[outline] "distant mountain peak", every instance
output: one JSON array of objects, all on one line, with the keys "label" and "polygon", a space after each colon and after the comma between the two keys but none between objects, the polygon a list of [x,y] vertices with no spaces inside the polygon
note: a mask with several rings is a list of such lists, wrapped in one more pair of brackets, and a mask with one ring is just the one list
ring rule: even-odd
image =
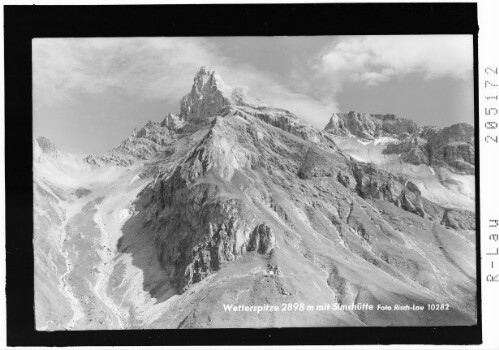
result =
[{"label": "distant mountain peak", "polygon": [[273,313],[251,321],[242,313],[229,314],[216,302],[232,296],[244,305],[305,303],[319,306],[333,301],[342,304],[389,302],[396,304],[422,305],[431,300],[445,300],[451,309],[438,315],[433,311],[375,316],[361,311],[328,316],[319,310],[307,312],[307,326],[384,326],[392,324],[437,326],[475,324],[476,287],[473,260],[475,256],[474,238],[476,233],[473,177],[462,174],[474,174],[473,130],[463,124],[441,130],[418,126],[413,122],[390,114],[336,113],[322,132],[306,124],[288,110],[251,102],[247,88],[229,88],[213,70],[203,67],[196,73],[191,91],[181,100],[181,114],[167,114],[162,121],[149,121],[104,155],[74,159],[62,151],[57,159],[44,155],[57,151],[46,137],[34,141],[35,160],[33,167],[35,274],[37,330],[126,328],[287,327],[304,326],[302,313]]},{"label": "distant mountain peak", "polygon": [[36,138],[36,142],[39,147],[39,148],[43,154],[45,154],[49,155],[53,157],[57,157],[59,153],[55,145],[53,144],[51,140],[46,137],[42,136]]}]

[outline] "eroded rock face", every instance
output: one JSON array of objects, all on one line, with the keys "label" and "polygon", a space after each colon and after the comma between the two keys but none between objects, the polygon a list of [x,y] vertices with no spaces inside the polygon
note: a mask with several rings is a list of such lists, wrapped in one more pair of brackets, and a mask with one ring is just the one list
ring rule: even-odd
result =
[{"label": "eroded rock face", "polygon": [[155,242],[161,263],[169,273],[179,291],[183,290],[191,284],[202,280],[210,273],[219,269],[224,262],[231,261],[244,252],[244,245],[253,229],[254,225],[246,216],[247,210],[241,201],[228,199],[216,198],[217,186],[205,184],[189,185],[180,177],[180,172],[165,182],[161,182],[155,193],[161,197],[152,199],[153,207],[148,222],[155,235]]},{"label": "eroded rock face", "polygon": [[[249,318],[241,313],[228,314],[220,304],[227,300],[247,305],[302,303],[317,305],[338,301],[344,303],[374,303],[424,304],[433,299],[448,300],[453,311],[447,313],[392,313],[386,320],[377,313],[308,313],[307,326],[426,325],[473,324],[476,304],[476,276],[470,261],[474,261],[474,213],[442,206],[431,201],[417,179],[351,157],[336,144],[332,134],[307,126],[289,111],[250,101],[246,90],[233,90],[228,101],[217,77],[202,68],[190,94],[184,99],[181,116],[169,115],[160,123],[150,122],[104,156],[88,156],[85,162],[96,166],[103,162],[125,166],[135,161],[133,169],[113,169],[119,174],[113,186],[95,184],[91,193],[73,188],[67,195],[88,209],[79,227],[88,231],[71,230],[75,244],[66,244],[67,249],[75,249],[74,258],[86,253],[107,258],[109,272],[97,268],[88,275],[97,281],[88,291],[88,299],[105,301],[113,312],[122,312],[125,327],[170,328],[303,326],[303,316],[280,313]],[[414,132],[412,123],[398,121],[392,116],[378,117],[354,116],[354,121],[332,127],[366,139],[390,135],[397,153],[413,162],[441,161],[446,166],[461,159],[470,165],[474,157],[460,146],[468,142],[466,128],[450,131],[437,141],[439,130],[426,128]],[[41,182],[34,188],[38,203],[37,227],[52,229],[48,224],[63,225],[64,217],[55,216],[40,196],[50,198],[46,203],[55,208],[64,199],[54,187]],[[44,231],[39,231],[36,240],[43,250],[38,257],[44,266],[53,269]],[[120,237],[114,248],[112,240],[106,248],[95,245],[98,239],[111,240]],[[116,230],[107,234],[99,220],[110,220],[106,230]],[[64,254],[58,254],[59,264],[64,270]],[[434,144],[434,154],[427,153],[429,143]],[[126,207],[123,222],[116,221]],[[83,263],[76,268],[84,270],[88,264]],[[101,317],[103,326],[111,318]],[[125,196],[117,191],[132,191]],[[153,321],[143,315],[155,315]],[[101,198],[87,205],[91,198]]]},{"label": "eroded rock face", "polygon": [[165,182],[160,182],[145,206],[150,208],[146,225],[155,233],[155,242],[160,260],[165,268],[169,273],[177,288],[181,292],[185,290],[193,283],[199,282],[212,273],[220,269],[225,263],[230,262],[249,251],[256,251],[261,254],[265,254],[275,247],[275,238],[270,227],[264,224],[256,224],[256,220],[251,212],[242,201],[234,199],[226,199],[218,197],[219,190],[218,186],[207,184],[194,184],[184,179],[180,168]]},{"label": "eroded rock face", "polygon": [[183,127],[185,123],[180,117],[169,112],[161,123],[161,126],[167,128],[171,130],[175,130],[175,131]]},{"label": "eroded rock face", "polygon": [[475,230],[476,228],[475,214],[465,210],[456,209],[452,208],[453,209],[445,209],[441,223],[447,227],[457,230]]},{"label": "eroded rock face", "polygon": [[443,129],[431,137],[428,142],[428,151],[431,164],[438,166],[448,166],[458,172],[468,174],[474,174],[475,170],[474,133],[474,128],[466,123],[460,123]]},{"label": "eroded rock face", "polygon": [[466,174],[474,174],[475,170],[474,164],[475,160],[474,147],[474,130],[472,126],[463,123],[453,125],[440,130],[422,128],[419,133],[405,139],[398,143],[389,144],[384,151],[385,154],[400,154],[403,161],[416,165],[423,164],[436,167],[445,167],[457,173]]},{"label": "eroded rock face", "polygon": [[407,119],[399,118],[392,114],[380,115],[382,114],[375,114],[357,113],[352,111],[348,113],[334,113],[324,130],[330,133],[340,135],[347,135],[351,134],[361,138],[370,140],[378,137],[396,134],[399,135],[405,132],[411,134],[417,130],[417,124],[412,121]]},{"label": "eroded rock face", "polygon": [[430,161],[428,149],[428,141],[425,139],[417,136],[411,135],[406,137],[405,137],[398,143],[392,143],[388,144],[383,152],[385,154],[398,154],[401,156],[401,160],[408,163],[416,165],[423,164],[430,164]]},{"label": "eroded rock face", "polygon": [[180,117],[189,122],[195,122],[201,119],[210,117],[215,115],[226,106],[231,104],[230,95],[231,91],[226,91],[226,88],[220,76],[214,71],[210,71],[206,67],[202,67],[195,76],[193,85],[190,93],[182,98],[180,104]]},{"label": "eroded rock face", "polygon": [[309,179],[313,177],[334,177],[334,175],[338,169],[333,166],[327,158],[321,154],[321,151],[316,148],[310,148],[305,155],[305,159],[300,168],[298,172],[298,176],[303,179]]},{"label": "eroded rock face", "polygon": [[[142,207],[147,208],[146,227],[153,232],[160,261],[169,273],[180,293],[192,284],[200,281],[215,271],[219,270],[224,263],[232,261],[247,251],[246,247],[257,224],[253,213],[242,200],[234,198],[225,198],[220,196],[221,188],[216,182],[198,183],[198,180],[211,174],[220,179],[230,180],[236,168],[245,164],[244,157],[235,158],[229,150],[231,141],[227,134],[228,130],[223,119],[217,119],[212,122],[209,130],[192,151],[171,175],[164,174],[165,179],[159,179],[154,186],[147,190],[148,195],[143,195]],[[272,246],[262,238],[262,247]],[[233,152],[237,152],[237,147],[233,147]]]},{"label": "eroded rock face", "polygon": [[397,205],[412,213],[422,216],[424,216],[424,211],[420,199],[420,192],[416,185],[400,176],[392,175],[391,173],[385,172],[371,164],[355,164],[353,167],[353,174],[357,184],[355,189],[362,198],[368,198],[388,201]]},{"label": "eroded rock face", "polygon": [[247,251],[256,251],[261,254],[266,254],[270,252],[275,246],[275,237],[273,233],[271,228],[265,224],[260,224],[255,228],[250,237],[247,247]]},{"label": "eroded rock face", "polygon": [[[219,195],[231,190],[233,181],[247,181],[248,172],[264,169],[273,176],[291,171],[302,181],[317,181],[321,179],[331,179],[366,200],[387,202],[409,213],[455,229],[469,229],[470,225],[456,224],[451,220],[452,212],[423,198],[417,185],[402,176],[383,171],[372,164],[360,163],[342,154],[335,144],[318,132],[316,141],[298,134],[303,141],[298,142],[286,136],[285,141],[288,145],[303,142],[312,142],[299,147],[300,156],[284,156],[282,146],[276,146],[274,138],[268,136],[270,126],[295,136],[298,130],[293,125],[300,125],[288,111],[263,107],[231,105],[216,105],[217,115],[208,122],[209,130],[184,161],[172,175],[160,180],[151,188],[152,198],[147,206],[147,225],[154,233],[160,260],[180,292],[201,281],[227,264],[236,260],[248,252],[257,252],[264,255],[275,249],[277,239],[273,228],[257,219],[259,215],[251,205],[241,198],[229,199]],[[363,220],[355,219],[358,206],[346,203],[338,202],[334,213],[329,214],[334,225],[344,233],[344,224],[354,227],[355,232],[369,245],[373,244],[369,228]],[[424,147],[425,143],[417,139],[411,139],[414,128],[412,122],[400,122],[392,116],[374,117],[377,122],[368,123],[369,135],[400,132],[403,140]],[[285,223],[293,221],[284,205],[270,195],[269,206]],[[212,84],[210,74],[202,73],[195,84],[198,88]],[[408,154],[414,149],[404,143],[399,147]],[[182,129],[186,131],[191,122],[186,122]],[[244,122],[237,121],[232,118],[242,118]],[[269,126],[263,127],[258,121],[263,122]],[[269,154],[280,154],[277,158]]]},{"label": "eroded rock face", "polygon": [[37,151],[37,150],[41,151],[41,153],[48,155],[55,158],[58,156],[58,151],[55,145],[47,138],[43,136],[40,136],[34,140],[35,150],[34,155],[36,159]]},{"label": "eroded rock face", "polygon": [[434,167],[444,167],[458,174],[474,174],[474,127],[465,123],[456,124],[442,129],[426,126],[419,126],[412,121],[391,115],[366,114],[351,112],[347,113],[337,113],[333,115],[324,130],[332,135],[345,136],[353,136],[363,140],[375,140],[381,137],[389,137],[393,140],[387,143],[383,153],[389,155],[398,154],[401,161],[416,165],[424,164]]},{"label": "eroded rock face", "polygon": [[352,167],[351,174],[347,171],[339,171],[337,178],[338,182],[344,186],[356,192],[361,197],[367,199],[387,201],[408,212],[438,223],[454,230],[475,230],[475,214],[467,210],[452,208],[446,208],[432,202],[422,197],[421,192],[417,185],[400,175],[394,175],[379,168],[372,164],[354,163]]}]

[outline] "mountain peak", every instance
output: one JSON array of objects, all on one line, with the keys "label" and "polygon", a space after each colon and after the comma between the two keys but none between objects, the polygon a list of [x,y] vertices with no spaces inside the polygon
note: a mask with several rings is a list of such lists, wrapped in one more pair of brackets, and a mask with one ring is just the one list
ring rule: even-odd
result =
[{"label": "mountain peak", "polygon": [[58,151],[56,147],[52,142],[51,140],[46,137],[42,136],[36,138],[36,143],[39,147],[39,148],[43,154],[45,154],[49,155],[53,157],[57,157],[59,152]]},{"label": "mountain peak", "polygon": [[181,99],[180,118],[189,121],[195,122],[211,116],[215,115],[228,105],[232,104],[230,97],[231,91],[230,87],[226,86],[219,75],[214,71],[204,66],[199,69],[194,78],[194,82],[191,89],[190,93],[186,95]]},{"label": "mountain peak", "polygon": [[397,117],[395,114],[374,114],[360,113],[351,111],[347,113],[334,113],[330,119],[324,130],[331,134],[342,135],[353,135],[364,139],[371,140],[377,137],[384,136],[399,135],[405,132],[412,134],[417,130],[417,124],[411,120]]}]

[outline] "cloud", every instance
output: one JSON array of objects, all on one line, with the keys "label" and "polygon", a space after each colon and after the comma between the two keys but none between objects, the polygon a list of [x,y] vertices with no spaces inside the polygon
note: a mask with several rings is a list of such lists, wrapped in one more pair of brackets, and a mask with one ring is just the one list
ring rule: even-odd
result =
[{"label": "cloud", "polygon": [[336,103],[332,100],[322,99],[315,97],[307,86],[298,81],[298,77],[291,77],[287,82],[281,82],[277,79],[250,66],[229,66],[217,68],[224,80],[233,86],[237,86],[237,82],[243,82],[249,89],[249,93],[269,105],[288,109],[300,117],[306,122],[318,128],[322,129],[326,124],[333,112],[337,111]]},{"label": "cloud", "polygon": [[33,88],[35,110],[37,105],[43,104],[46,109],[61,103],[72,103],[83,96],[110,95],[144,101],[153,100],[169,100],[177,104],[181,97],[190,91],[192,80],[199,67],[205,65],[215,69],[231,86],[244,85],[249,86],[250,92],[267,104],[286,108],[301,116],[304,120],[318,127],[322,127],[336,107],[299,90],[300,86],[281,81],[267,73],[262,73],[254,67],[222,55],[215,44],[201,38],[101,38],[75,39],[33,39]]},{"label": "cloud", "polygon": [[192,70],[198,68],[199,62],[211,62],[215,57],[195,40],[185,39],[181,40],[169,38],[101,38],[99,39],[34,39],[33,44],[33,69],[35,97],[40,98],[40,102],[50,103],[78,98],[79,94],[99,94],[112,92],[132,96],[143,99],[152,99],[169,98],[177,94],[177,89],[187,87],[193,82],[185,76],[192,76]]},{"label": "cloud", "polygon": [[399,78],[412,73],[421,73],[424,79],[435,79],[443,77],[466,80],[471,78],[473,64],[472,37],[465,35],[406,35],[402,36],[383,36],[349,37],[342,38],[332,47],[321,54],[313,65],[315,75],[326,79],[333,92],[341,91],[344,84],[348,82],[354,82],[371,86],[376,86],[395,78]]}]

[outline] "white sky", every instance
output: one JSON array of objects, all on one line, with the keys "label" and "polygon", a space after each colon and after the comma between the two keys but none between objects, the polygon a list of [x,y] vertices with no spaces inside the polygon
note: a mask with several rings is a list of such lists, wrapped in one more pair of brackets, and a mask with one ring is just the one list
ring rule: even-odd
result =
[{"label": "white sky", "polygon": [[167,112],[179,112],[179,99],[189,91],[195,72],[204,65],[214,68],[230,86],[247,85],[251,93],[270,105],[289,109],[311,124],[322,130],[333,112],[353,110],[372,113],[394,113],[414,120],[418,123],[445,126],[460,122],[473,123],[473,63],[472,36],[460,35],[423,35],[418,36],[362,36],[182,38],[135,38],[37,39],[33,40],[34,136],[47,136],[61,149],[82,153],[101,153],[113,147],[130,134],[133,127],[140,127],[148,120],[160,121]]}]

